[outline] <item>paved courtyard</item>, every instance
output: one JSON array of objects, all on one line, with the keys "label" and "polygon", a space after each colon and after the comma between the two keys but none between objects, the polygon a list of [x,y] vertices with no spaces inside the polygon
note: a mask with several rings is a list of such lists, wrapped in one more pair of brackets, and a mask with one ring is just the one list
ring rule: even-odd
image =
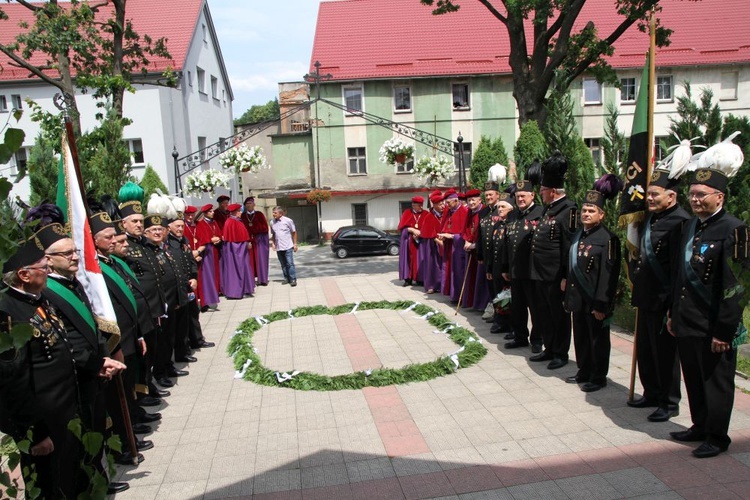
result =
[{"label": "paved courtyard", "polygon": [[[693,459],[690,446],[669,440],[668,432],[690,427],[689,411],[684,398],[680,416],[667,423],[650,423],[645,419],[651,410],[626,407],[632,345],[626,336],[614,334],[609,383],[604,390],[587,394],[563,380],[576,371],[574,362],[555,372],[528,361],[529,350],[502,351],[502,336],[488,334],[489,327],[476,312],[455,312],[444,298],[399,286],[395,257],[360,258],[334,261],[328,248],[303,247],[297,255],[299,283],[296,288],[282,285],[278,263],[272,261],[271,285],[258,288],[255,298],[221,302],[219,311],[202,315],[204,335],[218,347],[197,352],[198,362],[189,365],[190,376],[180,378],[160,410],[163,418],[149,437],[156,447],[143,453],[146,460],[138,467],[118,467],[118,479],[129,481],[131,488],[117,499],[283,498],[360,499],[437,498],[488,499],[733,498],[750,498],[750,428],[750,397],[738,390],[730,434],[734,440],[728,452],[710,460]],[[353,391],[311,392],[259,385],[234,378],[235,368],[225,349],[238,324],[249,317],[311,305],[337,305],[354,301],[415,300],[433,307],[478,333],[490,352],[479,363],[433,381]],[[427,361],[456,350],[456,345],[412,312],[378,310],[331,316],[317,316],[274,322],[255,333],[254,344],[267,367],[281,371],[301,370],[333,375],[383,366],[396,367]]]}]

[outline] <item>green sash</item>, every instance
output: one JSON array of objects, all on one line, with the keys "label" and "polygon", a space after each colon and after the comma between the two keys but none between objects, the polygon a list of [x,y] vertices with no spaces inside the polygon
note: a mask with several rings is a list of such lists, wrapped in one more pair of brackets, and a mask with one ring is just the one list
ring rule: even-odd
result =
[{"label": "green sash", "polygon": [[47,280],[47,286],[50,290],[58,295],[70,305],[87,325],[91,328],[91,333],[96,336],[97,332],[97,327],[93,316],[91,312],[84,302],[73,292],[53,279],[49,278]]},{"label": "green sash", "polygon": [[669,279],[666,275],[653,250],[651,238],[651,226],[652,214],[649,214],[644,224],[644,228],[641,247],[644,252],[646,262],[652,270],[654,274],[661,284],[665,286],[669,284]]},{"label": "green sash", "polygon": [[575,233],[569,254],[569,267],[573,272],[575,278],[578,283],[581,290],[588,300],[593,300],[594,296],[594,291],[589,284],[585,276],[578,266],[578,246],[583,230],[584,229],[580,229]]},{"label": "green sash", "polygon": [[112,280],[126,297],[131,304],[137,316],[137,307],[135,299],[132,293],[123,278],[118,275],[111,267],[104,262],[100,261],[100,266],[104,274]]},{"label": "green sash", "polygon": [[134,279],[137,284],[139,284],[139,282],[134,272],[130,268],[127,263],[118,257],[114,256],[115,255],[110,255],[109,257],[120,264],[129,275]]},{"label": "green sash", "polygon": [[713,306],[714,302],[711,293],[701,280],[691,265],[692,255],[692,247],[698,220],[697,218],[693,218],[689,223],[684,251],[683,267],[687,283],[701,301],[705,307],[708,307],[710,311],[713,311]]}]

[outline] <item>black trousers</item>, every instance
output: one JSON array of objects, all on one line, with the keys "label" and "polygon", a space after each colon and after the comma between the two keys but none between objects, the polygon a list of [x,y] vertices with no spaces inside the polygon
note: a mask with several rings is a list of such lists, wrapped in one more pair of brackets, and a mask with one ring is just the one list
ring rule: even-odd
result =
[{"label": "black trousers", "polygon": [[536,292],[536,303],[538,320],[542,329],[542,334],[546,351],[550,353],[556,358],[567,360],[571,341],[571,315],[563,307],[564,294],[560,289],[560,281],[534,281]]},{"label": "black trousers", "polygon": [[174,343],[174,355],[175,359],[183,359],[192,353],[188,339],[191,326],[191,316],[187,306],[187,305],[175,310],[176,317],[177,315],[176,321]]},{"label": "black trousers", "polygon": [[190,322],[188,337],[190,347],[194,349],[198,348],[202,342],[206,340],[202,333],[202,328],[200,322],[200,308],[197,299],[189,302],[187,309],[189,314]]},{"label": "black trousers", "polygon": [[[492,273],[492,280],[489,281],[490,287],[491,301],[494,300],[498,293],[511,284],[503,279],[501,273]],[[512,331],[512,327],[510,314],[499,314],[496,307],[492,325],[502,328],[502,331]]]},{"label": "black trousers", "polygon": [[723,353],[711,353],[711,336],[705,337],[681,337],[677,339],[679,354],[681,360],[693,426],[698,431],[706,432],[708,442],[721,446],[728,446],[731,441],[728,435],[728,431],[734,400],[734,381],[737,359],[737,352],[735,348]]},{"label": "black trousers", "polygon": [[[531,341],[532,344],[539,345],[543,343],[541,323],[537,317],[536,298],[534,281],[527,279],[512,278],[511,283],[511,322],[516,341],[522,343]],[[532,326],[531,332],[529,332],[528,325],[529,314],[531,316]]]},{"label": "black trousers", "polygon": [[587,381],[598,384],[605,385],[608,372],[611,347],[609,317],[602,321],[597,320],[591,312],[573,312],[573,326],[574,344],[578,369],[577,378],[581,381]]},{"label": "black trousers", "polygon": [[649,311],[639,308],[638,313],[636,346],[639,377],[643,388],[643,395],[647,400],[655,402],[662,408],[676,409],[681,399],[679,357],[677,353],[677,339],[668,333],[666,329],[666,310],[656,311]]},{"label": "black trousers", "polygon": [[177,315],[175,310],[170,310],[166,318],[161,318],[160,330],[156,334],[156,351],[153,358],[153,374],[154,378],[159,379],[167,377],[169,372],[174,369],[172,361],[172,355],[174,350],[175,332],[177,325]]}]

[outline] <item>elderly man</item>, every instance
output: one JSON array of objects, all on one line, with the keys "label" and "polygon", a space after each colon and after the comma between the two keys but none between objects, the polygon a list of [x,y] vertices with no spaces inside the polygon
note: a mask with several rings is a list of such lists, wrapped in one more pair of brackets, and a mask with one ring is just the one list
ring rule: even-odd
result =
[{"label": "elderly man", "polygon": [[423,225],[420,230],[421,234],[422,242],[418,250],[418,259],[422,268],[422,278],[425,290],[427,294],[432,294],[440,288],[442,268],[442,241],[437,237],[441,227],[441,220],[444,206],[443,195],[439,190],[431,192],[429,197],[431,208],[427,212],[423,221]]},{"label": "elderly man", "polygon": [[219,302],[219,294],[221,290],[219,257],[222,241],[222,229],[214,219],[215,211],[212,204],[207,204],[202,207],[198,215],[195,229],[196,245],[200,252],[199,271],[199,279],[201,306],[201,311],[216,310]]},{"label": "elderly man", "polygon": [[723,210],[729,180],[721,171],[714,169],[697,169],[691,177],[688,197],[694,216],[683,227],[682,238],[674,253],[677,272],[667,326],[672,334],[676,336],[693,426],[687,430],[669,433],[674,440],[703,443],[692,452],[696,458],[712,457],[726,451],[731,441],[728,432],[734,398],[734,382],[737,352],[733,345],[735,338],[744,328],[742,323],[744,284],[739,281],[739,272],[747,273],[748,263],[748,225]]},{"label": "elderly man", "polygon": [[243,223],[246,227],[250,236],[252,246],[251,250],[253,271],[259,286],[268,286],[269,258],[269,227],[267,219],[263,212],[255,209],[255,197],[249,196],[244,201],[244,210],[240,218]]},{"label": "elderly man", "polygon": [[413,284],[421,284],[422,280],[419,265],[418,253],[419,247],[422,242],[421,231],[424,226],[424,220],[427,214],[423,209],[424,198],[421,196],[415,196],[411,198],[411,207],[403,212],[397,229],[401,232],[400,238],[399,267],[399,279],[403,280],[403,286],[409,286]]},{"label": "elderly man", "polygon": [[442,294],[449,296],[452,303],[457,303],[461,293],[466,267],[466,254],[464,247],[463,233],[466,226],[466,220],[468,216],[468,208],[462,204],[455,189],[448,189],[445,193],[445,206],[443,215],[441,220],[442,224],[441,231],[438,235],[443,244],[443,267]]},{"label": "elderly man", "polygon": [[223,290],[226,299],[240,299],[246,296],[252,296],[255,290],[255,281],[250,262],[252,244],[247,229],[240,219],[241,204],[230,204],[228,208],[229,216],[225,221],[223,229],[223,243],[221,263]]},{"label": "elderly man", "polygon": [[229,196],[224,195],[220,195],[217,199],[217,207],[214,214],[214,219],[217,224],[219,228],[223,230],[224,224],[229,215],[228,207],[231,201]]},{"label": "elderly man", "polygon": [[296,271],[294,263],[294,253],[298,251],[297,240],[297,234],[296,227],[293,220],[284,215],[284,209],[279,206],[275,206],[272,212],[273,219],[271,225],[272,239],[270,243],[272,248],[276,251],[282,270],[284,278],[283,284],[289,284],[294,288],[297,284],[297,280]]},{"label": "elderly man", "polygon": [[494,311],[492,325],[489,333],[496,334],[506,334],[505,339],[510,340],[514,339],[510,318],[509,308],[500,305],[494,301],[502,291],[510,288],[510,283],[502,277],[502,263],[506,251],[505,244],[506,230],[510,215],[514,211],[513,197],[508,191],[497,194],[494,213],[491,219],[492,225],[487,229],[490,234],[490,241],[488,247],[483,252],[482,257],[486,267],[486,278],[490,280]]},{"label": "elderly man", "polygon": [[[472,189],[466,192],[467,204],[469,211],[467,215],[466,224],[463,234],[464,244],[464,250],[467,255],[467,271],[464,279],[465,283],[463,296],[461,299],[462,307],[484,310],[489,299],[484,262],[480,266],[477,261],[477,244],[481,245],[480,238],[480,220],[489,212],[482,202],[482,192],[478,189]],[[483,302],[478,308],[475,302]],[[476,282],[479,276],[479,283]]]},{"label": "elderly man", "polygon": [[197,297],[188,304],[188,309],[190,316],[190,327],[188,335],[190,348],[195,349],[214,347],[215,343],[207,341],[203,335],[200,320],[201,299],[200,294],[201,289],[199,267],[200,269],[201,254],[202,248],[198,246],[197,241],[195,219],[197,212],[197,207],[193,206],[186,206],[184,213],[184,219],[183,236],[188,245],[191,250],[192,260],[191,266],[195,265],[196,275],[195,273],[196,284],[195,293]]}]

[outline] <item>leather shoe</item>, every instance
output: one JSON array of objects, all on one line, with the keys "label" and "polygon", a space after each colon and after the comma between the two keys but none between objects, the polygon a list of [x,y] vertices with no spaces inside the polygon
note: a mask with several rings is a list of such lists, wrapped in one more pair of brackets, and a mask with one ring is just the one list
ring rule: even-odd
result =
[{"label": "leather shoe", "polygon": [[138,423],[149,423],[161,420],[162,417],[160,413],[156,412],[154,413],[145,413],[145,414],[138,417]]},{"label": "leather shoe", "polygon": [[149,390],[149,396],[151,396],[155,398],[162,398],[167,397],[171,395],[171,392],[167,390],[163,390],[154,387]]},{"label": "leather shoe", "polygon": [[547,351],[546,351],[539,354],[530,357],[528,361],[536,362],[549,361],[553,359],[553,356],[551,352]]},{"label": "leather shoe", "polygon": [[658,403],[647,399],[643,397],[630,401],[626,401],[628,406],[634,408],[639,408],[658,407]]},{"label": "leather shoe", "polygon": [[109,495],[113,495],[125,491],[129,489],[129,484],[125,482],[111,482],[108,484],[107,493]]},{"label": "leather shoe", "polygon": [[136,449],[139,451],[145,451],[153,448],[154,446],[153,442],[149,440],[139,440],[137,441],[136,442]]},{"label": "leather shoe", "polygon": [[412,284],[412,280],[410,279],[405,279],[402,285],[404,287],[411,286]]},{"label": "leather shoe", "polygon": [[134,434],[148,434],[154,431],[153,430],[150,426],[149,426],[143,423],[137,423],[132,426]]},{"label": "leather shoe", "polygon": [[157,379],[156,382],[163,387],[172,387],[176,384],[167,377],[162,377],[164,378]]},{"label": "leather shoe", "polygon": [[515,335],[512,331],[507,333],[506,334],[504,337],[505,340],[511,340],[515,339]]},{"label": "leather shoe", "polygon": [[[127,451],[122,453],[115,459],[115,463],[122,465],[134,465],[133,455],[129,452],[131,451]],[[141,463],[145,460],[144,456],[140,453],[137,453],[137,464]]]},{"label": "leather shoe", "polygon": [[290,284],[291,287],[296,287],[297,285],[297,281],[295,280],[296,281],[291,281]]},{"label": "leather shoe", "polygon": [[511,333],[513,332],[508,332],[508,328],[500,325],[495,324],[490,328],[490,333],[494,334],[507,333]]},{"label": "leather shoe", "polygon": [[[203,340],[205,341],[200,342],[197,346],[198,349],[205,348],[210,348],[215,346],[215,344],[216,343],[207,341]],[[267,284],[263,285],[266,286],[267,286]]]},{"label": "leather shoe", "polygon": [[531,352],[535,354],[540,353],[541,353],[543,349],[542,345],[537,344],[533,344],[531,348]]},{"label": "leather shoe", "polygon": [[584,383],[584,379],[576,375],[566,377],[565,381],[566,383],[575,384],[580,384]]},{"label": "leather shoe", "polygon": [[138,405],[143,407],[147,407],[158,406],[164,402],[159,398],[150,396],[144,396],[138,400]]},{"label": "leather shoe", "polygon": [[684,431],[676,431],[670,432],[670,435],[674,440],[682,442],[696,442],[703,441],[706,437],[705,433],[697,430],[692,427]]},{"label": "leather shoe", "polygon": [[508,349],[512,349],[524,347],[528,347],[530,345],[527,341],[525,342],[515,339],[511,341],[504,344],[504,348]]},{"label": "leather shoe", "polygon": [[606,386],[606,382],[602,383],[586,382],[588,383],[583,384],[580,389],[584,392],[594,392],[599,390],[605,387]]},{"label": "leather shoe", "polygon": [[708,458],[716,456],[721,453],[727,451],[727,446],[723,446],[715,445],[707,441],[702,443],[699,447],[692,451],[692,454],[697,458]]},{"label": "leather shoe", "polygon": [[547,366],[548,370],[553,370],[558,369],[568,364],[568,359],[558,358],[553,358]]},{"label": "leather shoe", "polygon": [[183,357],[178,359],[176,357],[175,361],[178,362],[196,362],[198,361],[196,357],[188,355],[188,356]]},{"label": "leather shoe", "polygon": [[667,421],[672,417],[679,415],[679,409],[658,408],[648,416],[647,419],[652,422],[663,422]]},{"label": "leather shoe", "polygon": [[168,377],[180,377],[189,375],[189,372],[185,370],[176,370],[176,369],[168,372]]}]

